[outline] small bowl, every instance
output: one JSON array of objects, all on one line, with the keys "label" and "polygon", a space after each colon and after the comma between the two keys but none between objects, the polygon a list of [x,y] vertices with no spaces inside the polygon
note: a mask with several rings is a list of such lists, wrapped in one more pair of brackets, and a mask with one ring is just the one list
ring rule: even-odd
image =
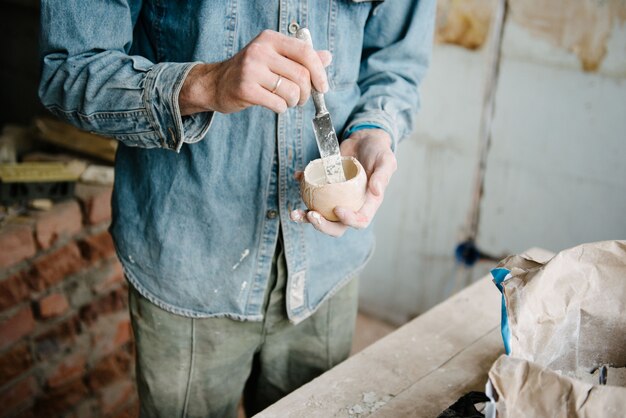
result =
[{"label": "small bowl", "polygon": [[318,212],[329,221],[339,221],[333,210],[338,206],[355,211],[361,208],[365,200],[367,177],[364,169],[356,158],[345,156],[341,158],[346,181],[339,183],[327,183],[324,169],[321,158],[312,161],[306,166],[300,186],[302,198],[307,207]]}]

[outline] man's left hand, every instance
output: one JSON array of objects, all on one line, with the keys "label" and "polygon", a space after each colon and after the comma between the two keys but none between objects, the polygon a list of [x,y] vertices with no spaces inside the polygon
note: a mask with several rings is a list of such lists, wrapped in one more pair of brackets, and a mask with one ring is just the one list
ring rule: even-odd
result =
[{"label": "man's left hand", "polygon": [[[368,182],[364,204],[357,212],[341,207],[337,207],[333,210],[340,221],[333,222],[326,219],[318,212],[312,210],[305,212],[301,210],[293,210],[290,215],[291,219],[296,222],[309,222],[319,231],[334,237],[341,237],[349,227],[360,229],[366,228],[371,222],[383,200],[385,190],[393,174],[397,168],[396,158],[391,148],[391,139],[388,133],[380,129],[363,129],[355,132],[341,144],[340,148],[342,156],[353,156],[361,163],[365,170],[368,178]],[[300,180],[302,172],[296,173],[296,179]]]}]

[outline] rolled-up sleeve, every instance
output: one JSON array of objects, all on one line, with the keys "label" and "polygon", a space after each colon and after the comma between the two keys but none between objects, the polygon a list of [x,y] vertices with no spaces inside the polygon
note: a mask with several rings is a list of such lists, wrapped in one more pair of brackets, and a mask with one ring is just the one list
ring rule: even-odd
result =
[{"label": "rolled-up sleeve", "polygon": [[361,93],[361,97],[350,117],[345,129],[349,132],[352,127],[360,125],[370,125],[379,126],[391,135],[393,148],[412,131],[415,117],[419,108],[419,86],[429,64],[433,39],[435,8],[435,0],[389,0],[375,7],[365,26],[363,51],[358,82]]},{"label": "rolled-up sleeve", "polygon": [[45,107],[56,115],[82,129],[115,138],[127,145],[148,148],[164,148],[178,151],[184,143],[196,142],[204,137],[210,126],[213,114],[208,112],[182,117],[179,106],[178,97],[186,76],[196,63],[154,63],[144,57],[129,55],[133,39],[133,22],[142,1],[113,1],[84,3],[76,0],[41,0],[41,49],[42,73],[39,89],[40,98]]}]

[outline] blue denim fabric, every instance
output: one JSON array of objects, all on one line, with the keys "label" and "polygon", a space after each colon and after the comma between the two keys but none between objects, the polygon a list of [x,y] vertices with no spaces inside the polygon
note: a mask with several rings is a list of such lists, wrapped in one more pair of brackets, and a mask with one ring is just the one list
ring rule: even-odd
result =
[{"label": "blue denim fabric", "polygon": [[384,3],[343,0],[315,1],[299,0],[251,1],[245,0],[149,1],[41,0],[42,74],[39,97],[49,110],[80,128],[116,138],[121,142],[117,155],[111,231],[119,257],[133,286],[150,301],[171,312],[192,317],[228,317],[245,320],[261,320],[263,299],[280,224],[283,232],[288,278],[287,310],[291,322],[301,322],[361,269],[374,248],[371,230],[350,230],[340,240],[323,235],[310,226],[289,221],[290,210],[304,207],[293,174],[319,155],[311,126],[314,110],[311,102],[278,115],[257,106],[234,114],[205,113],[181,118],[177,97],[187,73],[197,62],[218,62],[233,56],[264,29],[272,29],[288,35],[291,22],[310,28],[316,49],[329,49],[334,57],[328,72],[331,90],[325,97],[338,133],[362,123],[380,126],[392,134],[393,147],[410,132],[419,105],[418,87],[426,69],[431,49],[435,0],[388,0]]}]

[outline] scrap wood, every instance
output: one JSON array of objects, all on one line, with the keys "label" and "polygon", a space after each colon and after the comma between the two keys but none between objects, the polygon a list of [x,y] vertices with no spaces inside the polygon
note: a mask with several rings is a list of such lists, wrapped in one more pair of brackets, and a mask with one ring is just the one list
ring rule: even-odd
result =
[{"label": "scrap wood", "polygon": [[49,143],[68,149],[97,157],[105,161],[114,162],[117,145],[116,140],[80,130],[66,123],[49,118],[36,118],[35,124],[39,130],[41,139]]}]

